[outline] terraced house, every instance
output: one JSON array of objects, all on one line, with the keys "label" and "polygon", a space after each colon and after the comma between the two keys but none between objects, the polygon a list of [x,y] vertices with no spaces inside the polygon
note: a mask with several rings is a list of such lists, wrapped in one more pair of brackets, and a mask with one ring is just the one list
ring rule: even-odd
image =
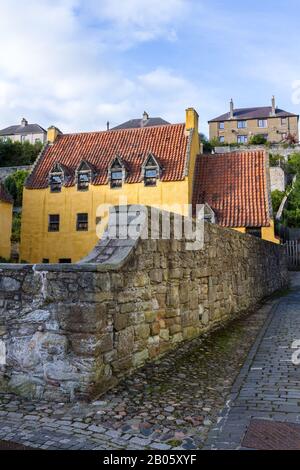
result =
[{"label": "terraced house", "polygon": [[209,121],[209,127],[210,139],[214,139],[218,140],[220,144],[249,144],[251,137],[259,135],[263,136],[266,140],[272,143],[282,143],[291,138],[294,142],[299,142],[299,132],[298,128],[299,120],[299,116],[295,114],[285,111],[276,107],[275,97],[273,97],[271,106],[262,107],[240,108],[236,109],[232,99],[230,103],[230,111]]},{"label": "terraced house", "polygon": [[34,263],[76,262],[89,253],[97,242],[96,227],[98,223],[97,208],[104,204],[119,205],[121,196],[126,196],[128,204],[141,204],[150,206],[171,205],[178,204],[182,208],[178,212],[186,213],[185,205],[192,203],[195,160],[200,151],[200,145],[198,129],[198,113],[191,108],[186,111],[186,122],[182,124],[173,124],[114,130],[100,132],[62,135],[55,127],[48,130],[48,144],[38,159],[28,180],[24,191],[21,238],[21,259]]},{"label": "terraced house", "polygon": [[12,222],[13,204],[13,200],[11,196],[7,192],[4,186],[0,182],[0,258],[9,259],[11,255],[11,240]]}]

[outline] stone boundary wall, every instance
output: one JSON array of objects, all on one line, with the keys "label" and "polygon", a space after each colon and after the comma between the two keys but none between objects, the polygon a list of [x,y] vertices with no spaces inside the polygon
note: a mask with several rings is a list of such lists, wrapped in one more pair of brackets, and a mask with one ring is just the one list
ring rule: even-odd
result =
[{"label": "stone boundary wall", "polygon": [[9,176],[17,171],[23,170],[28,171],[30,171],[32,167],[30,166],[18,166],[16,167],[0,167],[0,181],[3,181]]},{"label": "stone boundary wall", "polygon": [[79,265],[0,265],[0,340],[6,348],[6,365],[0,365],[0,391],[9,390],[30,398],[65,401],[95,397],[112,387],[121,379],[149,360],[153,361],[183,342],[199,336],[235,317],[245,310],[254,308],[263,298],[286,286],[288,281],[285,258],[281,247],[255,238],[205,223],[205,242],[203,250],[187,252],[185,240],[113,240],[106,235],[90,256]]}]

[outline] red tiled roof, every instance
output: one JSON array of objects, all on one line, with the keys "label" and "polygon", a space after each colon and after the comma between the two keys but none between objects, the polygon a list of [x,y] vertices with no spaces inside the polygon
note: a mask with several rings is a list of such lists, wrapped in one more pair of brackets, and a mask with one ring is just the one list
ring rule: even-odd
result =
[{"label": "red tiled roof", "polygon": [[148,128],[107,131],[103,132],[59,135],[54,144],[47,147],[38,160],[25,186],[30,189],[38,189],[47,187],[49,173],[56,162],[67,167],[71,176],[67,186],[75,185],[75,171],[81,161],[85,160],[94,166],[97,173],[91,184],[98,185],[108,184],[108,167],[116,156],[120,156],[128,170],[127,183],[135,183],[140,181],[142,165],[147,156],[152,153],[163,166],[162,181],[184,180],[188,149],[188,136],[185,132],[185,124],[176,124]]},{"label": "red tiled roof", "polygon": [[268,195],[266,171],[266,155],[265,151],[245,151],[225,154],[207,155],[198,156],[196,164],[193,200],[194,205],[199,204],[208,203],[215,212],[218,224],[227,227],[255,227],[270,226],[270,221],[269,200]]},{"label": "red tiled roof", "polygon": [[12,196],[8,193],[6,189],[2,183],[0,183],[0,201],[13,204],[13,200]]}]

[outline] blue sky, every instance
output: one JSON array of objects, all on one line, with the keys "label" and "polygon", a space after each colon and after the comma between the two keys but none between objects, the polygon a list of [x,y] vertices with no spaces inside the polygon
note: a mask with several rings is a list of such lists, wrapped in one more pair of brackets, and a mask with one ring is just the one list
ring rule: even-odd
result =
[{"label": "blue sky", "polygon": [[300,99],[295,99],[294,86],[300,88],[300,64],[298,58],[300,3],[295,0],[257,0],[238,2],[231,0],[152,0],[146,3],[139,0],[50,0],[1,0],[0,33],[0,107],[1,111],[0,128],[18,122],[24,116],[31,122],[37,122],[46,127],[55,124],[65,132],[104,130],[107,120],[113,125],[141,115],[145,109],[151,116],[160,116],[172,122],[184,122],[184,108],[194,106],[200,115],[200,130],[207,133],[207,120],[228,110],[230,97],[234,97],[235,107],[270,105],[271,95],[276,94],[278,106],[292,112],[299,112]]}]

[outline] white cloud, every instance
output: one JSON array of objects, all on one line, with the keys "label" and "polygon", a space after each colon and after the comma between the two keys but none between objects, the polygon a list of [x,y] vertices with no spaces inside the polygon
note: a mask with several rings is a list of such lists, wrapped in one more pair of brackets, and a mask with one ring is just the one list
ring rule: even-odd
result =
[{"label": "white cloud", "polygon": [[133,41],[147,41],[162,36],[172,41],[176,36],[174,25],[186,15],[189,10],[190,0],[152,0],[147,2],[139,0],[93,0],[87,3],[86,10],[89,11],[101,21],[108,20],[113,26],[113,30],[109,36],[111,39],[113,37],[123,45],[128,45]]},{"label": "white cloud", "polygon": [[[161,69],[138,76],[129,77],[126,68],[120,69],[112,51],[113,45],[109,43],[107,33],[115,37],[115,45],[120,45],[126,36],[126,44],[172,35],[176,21],[180,21],[190,2],[189,0],[172,0],[144,2],[133,0],[120,1],[114,0],[28,0],[24,3],[17,0],[1,0],[0,31],[0,93],[1,117],[0,128],[18,122],[24,115],[30,122],[37,122],[46,127],[52,124],[61,127],[63,131],[94,130],[104,128],[108,119],[113,125],[140,114],[146,104],[159,115],[169,111],[173,106],[163,106],[164,96],[167,89],[169,102],[175,103],[177,98],[170,93],[171,87],[175,94],[184,89],[183,79]],[[171,116],[182,116],[184,111],[180,106],[184,98],[180,98],[176,113],[170,112]]]}]

